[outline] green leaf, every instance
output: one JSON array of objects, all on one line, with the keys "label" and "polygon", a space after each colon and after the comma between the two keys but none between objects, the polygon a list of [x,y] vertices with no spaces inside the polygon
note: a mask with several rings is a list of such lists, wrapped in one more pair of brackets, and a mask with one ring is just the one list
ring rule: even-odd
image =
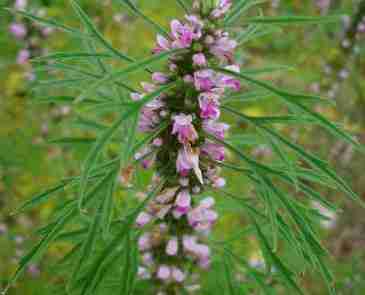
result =
[{"label": "green leaf", "polygon": [[103,200],[103,202],[101,214],[101,219],[102,231],[104,239],[105,240],[106,240],[110,233],[110,228],[112,221],[114,206],[114,201],[113,199],[115,188],[117,174],[119,171],[119,169],[115,170],[112,170],[110,174],[106,175],[108,180],[106,186],[106,191]]},{"label": "green leaf", "polygon": [[98,157],[106,145],[111,139],[114,134],[119,128],[124,121],[135,114],[139,112],[140,108],[142,107],[151,100],[164,92],[169,90],[174,87],[175,87],[176,83],[172,83],[168,84],[161,87],[155,91],[147,95],[141,100],[137,102],[131,103],[131,107],[127,108],[127,110],[121,114],[120,118],[108,129],[104,130],[91,149],[87,157],[84,162],[80,179],[79,209],[81,209],[88,178],[91,170],[97,161]]},{"label": "green leaf", "polygon": [[306,106],[301,103],[306,98],[313,99],[313,96],[308,96],[300,94],[294,94],[278,89],[271,85],[262,81],[255,79],[244,74],[238,73],[224,69],[220,68],[215,68],[219,71],[236,77],[245,80],[262,88],[268,90],[284,100],[287,103],[296,107],[318,122],[322,126],[341,139],[344,140],[353,145],[357,148],[365,151],[365,148],[356,140],[351,136],[347,133],[338,128],[336,125],[329,121],[319,114],[312,111]]},{"label": "green leaf", "polygon": [[228,14],[224,20],[224,23],[226,26],[232,23],[246,11],[252,7],[253,6],[261,4],[266,2],[266,0],[253,1],[249,0],[239,0],[233,8],[231,13]]},{"label": "green leaf", "polygon": [[120,295],[132,295],[133,293],[135,282],[137,276],[138,266],[138,250],[134,242],[131,238],[131,234],[129,232],[125,241],[124,261],[122,273],[121,278],[121,286]]},{"label": "green leaf", "polygon": [[273,24],[278,25],[282,25],[305,24],[315,24],[328,23],[339,22],[341,18],[341,16],[323,16],[319,17],[307,16],[294,16],[288,15],[290,16],[281,16],[277,17],[275,16],[271,17],[269,16],[265,16],[253,17],[245,19],[244,21],[249,23],[271,25]]},{"label": "green leaf", "polygon": [[53,139],[47,140],[47,143],[50,144],[55,144],[70,145],[88,144],[87,145],[94,143],[97,140],[94,138],[73,138],[69,137],[67,138],[63,138]]},{"label": "green leaf", "polygon": [[97,140],[91,149],[86,158],[83,165],[80,180],[80,186],[79,205],[80,211],[83,205],[84,196],[90,171],[94,166],[99,156],[103,149],[110,140],[111,138],[125,120],[131,115],[132,111],[125,111],[120,117],[111,127],[103,131],[101,135]]},{"label": "green leaf", "polygon": [[290,66],[284,65],[271,65],[273,66],[269,66],[256,69],[248,69],[246,68],[240,72],[243,74],[250,75],[257,75],[271,73],[277,71],[284,71],[282,70],[289,71],[294,71],[295,68]]},{"label": "green leaf", "polygon": [[[113,170],[105,176],[97,185],[93,191],[93,197],[100,196],[99,204],[90,226],[89,227],[86,238],[83,242],[80,257],[77,262],[74,269],[73,274],[71,277],[70,286],[72,286],[79,276],[82,267],[85,263],[90,258],[98,238],[98,232],[102,225],[102,220],[106,219],[104,210],[105,204],[110,196],[109,197],[109,187],[111,182],[114,181],[115,174],[115,170]],[[104,195],[101,195],[103,192],[104,191]],[[104,190],[108,191],[106,193]]]},{"label": "green leaf", "polygon": [[116,235],[104,248],[101,253],[97,256],[86,274],[83,283],[84,287],[80,295],[92,294],[96,294],[93,293],[102,280],[101,278],[106,271],[111,267],[111,265],[118,261],[117,257],[120,257],[120,253],[125,249],[120,247],[121,243],[125,238],[129,231],[133,229],[133,225],[137,216],[146,205],[149,201],[163,186],[165,182],[163,181],[158,185],[149,193],[144,201],[140,205],[136,207],[133,211],[121,225],[121,227],[119,231]]},{"label": "green leaf", "polygon": [[140,17],[150,25],[158,32],[163,35],[167,37],[169,36],[168,32],[160,25],[147,16],[140,10],[137,7],[132,1],[128,0],[119,0],[122,4],[123,5],[127,7],[135,15]]},{"label": "green leaf", "polygon": [[15,215],[31,209],[42,204],[46,202],[57,193],[63,191],[66,186],[72,182],[70,181],[64,181],[55,186],[41,193],[34,196],[29,200],[27,201],[19,208],[13,213],[11,213]]},{"label": "green leaf", "polygon": [[273,264],[277,267],[278,271],[278,273],[282,278],[287,285],[289,286],[298,294],[304,295],[304,294],[295,281],[293,280],[291,271],[287,268],[275,254],[272,250],[269,244],[260,228],[257,223],[252,217],[251,220],[256,229],[257,233],[257,236],[263,251],[268,254],[269,258],[271,259]]},{"label": "green leaf", "polygon": [[155,55],[134,63],[122,70],[115,71],[108,74],[103,78],[99,80],[79,95],[75,102],[81,102],[87,97],[94,91],[98,89],[98,88],[114,81],[117,79],[120,79],[128,74],[132,73],[146,67],[148,65],[158,61],[164,59],[173,54],[182,51],[178,49],[179,50],[173,50],[161,53],[162,54]]},{"label": "green leaf", "polygon": [[350,186],[331,169],[329,168],[327,163],[323,161],[314,155],[306,151],[301,147],[291,142],[276,132],[272,128],[268,128],[265,126],[239,112],[235,111],[235,110],[225,106],[223,109],[228,111],[233,114],[243,119],[247,122],[252,123],[258,128],[275,138],[288,147],[304,159],[307,163],[321,171],[336,183],[338,187],[354,200],[360,203],[365,207],[361,200],[352,190]]},{"label": "green leaf", "polygon": [[190,14],[190,12],[188,8],[188,6],[185,2],[185,0],[176,0],[180,7],[183,8],[186,13]]},{"label": "green leaf", "polygon": [[36,61],[55,60],[69,60],[77,59],[75,60],[85,59],[89,59],[90,57],[107,58],[111,58],[115,55],[113,55],[106,53],[99,53],[79,52],[56,52],[54,53],[53,53],[41,56],[38,56],[32,59],[32,61]]},{"label": "green leaf", "polygon": [[241,32],[237,37],[236,39],[239,44],[240,45],[241,45],[252,40],[254,40],[261,37],[275,33],[281,33],[282,29],[274,25],[270,26],[259,25],[255,24],[251,24],[246,31]]},{"label": "green leaf", "polygon": [[5,295],[6,292],[16,281],[27,266],[38,257],[41,256],[48,246],[57,236],[60,232],[75,214],[77,212],[72,208],[59,218],[56,223],[52,230],[46,235],[42,239],[36,246],[20,260],[19,265],[15,273],[11,279],[8,286],[4,292]]},{"label": "green leaf", "polygon": [[136,61],[113,47],[107,40],[105,40],[103,36],[97,29],[94,25],[92,21],[88,16],[82,9],[76,1],[72,0],[70,0],[73,7],[76,12],[87,28],[104,47],[116,56],[123,60],[130,62],[134,62]]},{"label": "green leaf", "polygon": [[236,295],[236,289],[234,280],[232,272],[235,272],[235,269],[230,258],[226,253],[224,256],[223,254],[223,262],[225,277],[228,288],[226,288],[227,290],[228,295]]}]

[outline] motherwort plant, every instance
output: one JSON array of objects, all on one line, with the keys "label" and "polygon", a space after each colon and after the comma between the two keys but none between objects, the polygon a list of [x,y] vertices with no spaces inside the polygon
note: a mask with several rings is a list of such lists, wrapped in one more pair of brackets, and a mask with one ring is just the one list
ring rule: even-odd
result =
[{"label": "motherwort plant", "polygon": [[[357,141],[334,124],[310,109],[312,103],[327,103],[325,99],[288,92],[256,78],[258,74],[269,73],[281,67],[251,69],[240,65],[236,57],[245,42],[274,30],[274,26],[292,23],[318,23],[332,21],[332,17],[321,18],[303,17],[244,17],[243,13],[258,2],[246,0],[237,1],[223,0],[175,1],[185,12],[184,18],[171,20],[169,31],[148,17],[130,0],[116,1],[157,31],[156,43],[149,58],[137,60],[115,48],[102,35],[76,1],[70,1],[85,27],[84,31],[50,20],[38,18],[25,12],[17,12],[26,17],[69,33],[87,45],[83,51],[54,53],[36,60],[41,64],[47,62],[51,67],[53,59],[64,64],[61,79],[68,87],[66,95],[42,97],[42,102],[71,103],[79,113],[88,116],[74,124],[97,136],[93,138],[60,139],[61,143],[92,142],[79,176],[68,178],[24,204],[18,211],[24,211],[44,202],[65,189],[69,196],[58,205],[53,221],[40,230],[41,240],[21,261],[19,268],[9,286],[16,280],[27,264],[38,258],[52,242],[67,242],[69,252],[59,265],[68,281],[57,286],[62,294],[223,294],[251,294],[258,289],[269,295],[277,288],[287,288],[291,294],[304,294],[296,278],[305,270],[319,270],[327,284],[329,291],[333,292],[332,276],[325,263],[326,252],[316,236],[316,224],[325,217],[311,207],[312,200],[336,212],[336,207],[317,192],[319,185],[340,190],[354,199],[358,199],[347,184],[332,171],[326,162],[307,151],[278,131],[277,125],[315,124],[359,148]],[[240,111],[241,105],[253,100],[260,103],[267,98],[284,103],[285,107],[271,116],[252,117]],[[243,254],[241,245],[253,237],[257,240],[265,262],[265,269],[257,269],[250,265]],[[228,234],[219,227],[213,235],[212,228],[227,211],[240,220],[245,219],[248,225],[244,229],[241,223]],[[250,155],[251,146],[266,141],[274,156],[262,163]],[[150,75],[150,81],[140,83],[142,91],[137,91],[125,77],[139,71]],[[117,119],[109,126],[110,113],[115,113]],[[246,198],[241,195],[249,193],[247,187],[251,188],[254,197]],[[250,126],[244,134],[236,125]],[[240,123],[229,126],[223,119]],[[279,257],[283,250],[289,260]],[[146,184],[146,175],[150,175],[151,182]],[[124,63],[121,68],[114,63],[120,61]],[[62,80],[69,73],[73,79]],[[117,179],[121,180],[121,188],[117,187]],[[230,186],[231,180],[239,184]],[[221,175],[231,175],[227,180]]]}]

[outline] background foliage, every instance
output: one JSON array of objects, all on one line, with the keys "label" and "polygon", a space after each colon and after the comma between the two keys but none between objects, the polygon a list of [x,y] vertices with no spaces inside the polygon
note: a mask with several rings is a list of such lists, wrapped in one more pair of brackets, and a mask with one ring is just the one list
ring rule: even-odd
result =
[{"label": "background foliage", "polygon": [[[15,17],[6,12],[0,11],[0,73],[0,182],[0,286],[4,288],[21,255],[35,242],[33,232],[46,223],[53,209],[60,205],[67,194],[61,193],[55,201],[25,214],[14,216],[10,213],[33,194],[53,185],[61,178],[78,174],[80,164],[90,146],[89,141],[72,132],[71,127],[76,125],[91,129],[85,131],[90,138],[94,136],[92,128],[65,104],[39,103],[40,93],[49,85],[35,84],[28,79],[32,70],[30,65],[16,65],[16,54],[23,44],[8,33],[7,29]],[[272,34],[247,43],[242,49],[242,62],[249,68],[271,65],[285,64],[291,67],[288,71],[278,71],[261,76],[291,89],[306,89],[312,92],[318,92],[338,104],[335,109],[324,104],[318,105],[317,110],[326,116],[343,124],[365,144],[365,85],[364,81],[365,57],[364,45],[365,35],[356,37],[355,55],[342,47],[346,29],[342,21],[336,24],[308,26],[283,26]],[[323,191],[326,197],[342,208],[343,212],[331,217],[331,222],[317,225],[332,256],[330,263],[335,275],[338,294],[365,294],[365,220],[363,212],[356,204],[346,201],[341,194]],[[129,13],[115,1],[85,1],[79,1],[107,38],[114,46],[135,57],[146,57],[153,46],[154,32],[146,27],[144,22]],[[345,143],[337,141],[320,130],[307,126],[283,131],[307,148],[330,160],[338,173],[351,183],[357,193],[365,200],[365,182],[363,174],[364,158]],[[53,265],[67,249],[66,245],[58,244],[49,250],[43,259],[29,266],[26,273],[8,294],[49,294],[49,284],[62,282],[63,278],[50,268],[45,270],[45,265]],[[253,9],[253,15],[261,8],[266,15],[316,15],[328,13],[344,14],[352,19],[356,16],[360,1],[340,0],[332,1],[328,11],[321,11],[314,1],[267,1]],[[174,1],[145,1],[135,1],[153,19],[166,26],[172,17],[183,14]],[[79,22],[67,1],[30,1],[35,10],[42,9],[49,15],[78,28]],[[71,39],[61,32],[55,31],[46,39],[34,40],[38,47],[53,52],[76,49],[79,45],[77,39]],[[262,260],[256,240],[244,240],[237,238],[235,245],[245,257],[249,257],[252,265],[259,266]],[[269,101],[258,104],[253,102],[238,106],[246,115],[261,116],[280,110],[280,106]],[[233,228],[244,228],[248,221],[243,213],[241,219],[235,214],[227,214],[217,229],[217,239],[228,238],[223,234]],[[326,287],[319,276],[304,273],[302,281],[308,294],[326,294]],[[270,146],[261,145],[249,152],[259,158],[270,157]],[[232,175],[229,181],[231,187],[245,187],[244,180]],[[69,94],[68,84],[59,84],[54,95],[61,96]],[[235,205],[227,202],[220,207],[229,213]],[[246,122],[240,122],[235,128],[247,131]],[[70,140],[80,139],[76,147],[70,149]],[[37,69],[37,77],[45,77],[45,73]],[[340,74],[344,69],[347,73],[345,80]],[[118,201],[124,206],[125,201],[121,195]],[[4,6],[12,6],[12,1],[4,2]],[[252,198],[252,193],[247,190],[246,195]],[[245,278],[249,287],[251,278]],[[142,78],[136,76],[135,82]]]}]

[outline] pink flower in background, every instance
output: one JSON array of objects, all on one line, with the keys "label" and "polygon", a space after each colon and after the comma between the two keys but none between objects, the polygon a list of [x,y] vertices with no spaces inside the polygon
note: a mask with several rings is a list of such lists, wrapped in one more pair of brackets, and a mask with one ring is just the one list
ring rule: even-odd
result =
[{"label": "pink flower in background", "polygon": [[214,120],[219,118],[220,116],[220,110],[219,108],[220,104],[218,98],[219,100],[219,96],[215,93],[211,92],[207,92],[200,94],[199,99],[198,97],[200,110],[200,117],[204,119],[212,119]]},{"label": "pink flower in background", "polygon": [[22,10],[26,8],[27,4],[27,0],[16,0],[14,6],[17,10]]},{"label": "pink flower in background", "polygon": [[26,64],[29,60],[31,56],[30,51],[26,49],[23,49],[19,51],[17,58],[17,63],[21,65],[22,65]]},{"label": "pink flower in background", "polygon": [[7,233],[8,229],[6,224],[2,223],[0,225],[0,234],[4,234]]},{"label": "pink flower in background", "polygon": [[315,2],[318,8],[320,8],[322,10],[327,10],[330,4],[331,4],[331,0],[315,0]]},{"label": "pink flower in background", "polygon": [[10,33],[14,35],[17,39],[23,39],[27,34],[27,29],[23,24],[19,23],[12,23],[9,28]]},{"label": "pink flower in background", "polygon": [[38,265],[34,264],[30,264],[27,269],[29,274],[33,277],[39,277],[41,273],[41,271]]},{"label": "pink flower in background", "polygon": [[183,144],[186,144],[190,142],[194,142],[198,139],[198,135],[192,123],[192,116],[190,115],[180,114],[173,117],[174,122],[172,133],[173,135],[177,134],[179,142]]}]

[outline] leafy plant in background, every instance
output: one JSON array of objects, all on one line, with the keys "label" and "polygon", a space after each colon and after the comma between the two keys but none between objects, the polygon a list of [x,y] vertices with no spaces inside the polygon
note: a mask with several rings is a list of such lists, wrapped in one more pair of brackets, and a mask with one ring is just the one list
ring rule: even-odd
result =
[{"label": "leafy plant in background", "polygon": [[[23,65],[27,64],[30,58],[43,54],[46,49],[39,46],[40,40],[49,36],[52,32],[52,28],[48,27],[44,28],[40,28],[38,24],[33,22],[28,21],[24,22],[20,20],[20,16],[9,25],[9,31],[14,37],[18,42],[22,43],[23,48],[19,50],[16,61],[18,64]],[[16,0],[13,7],[17,10],[26,10],[31,11],[36,9],[30,9],[28,2],[25,0]],[[46,10],[37,9],[35,14],[39,16],[44,16]]]},{"label": "leafy plant in background", "polygon": [[[277,293],[304,294],[299,275],[309,269],[321,273],[330,293],[334,293],[332,275],[325,262],[327,254],[317,237],[315,224],[327,218],[309,204],[314,200],[333,212],[338,209],[314,189],[318,185],[342,191],[352,199],[358,201],[356,194],[326,163],[285,136],[280,125],[317,124],[339,138],[362,150],[357,141],[339,127],[311,109],[311,104],[328,103],[326,99],[289,92],[256,77],[286,68],[279,65],[255,69],[240,67],[235,52],[249,40],[271,32],[274,26],[298,23],[319,23],[333,21],[337,18],[243,16],[257,1],[242,0],[233,3],[229,0],[175,1],[187,13],[184,19],[171,21],[171,33],[144,14],[133,2],[126,0],[117,1],[157,31],[157,43],[152,56],[138,60],[113,47],[102,35],[77,2],[72,0],[71,4],[85,27],[81,30],[22,11],[15,11],[24,17],[65,32],[81,40],[85,46],[79,52],[59,52],[39,58],[36,63],[62,72],[53,83],[67,88],[69,96],[44,96],[41,101],[71,104],[88,118],[78,123],[97,137],[58,139],[59,143],[92,143],[79,176],[70,177],[26,202],[17,212],[28,210],[49,200],[65,189],[69,196],[56,210],[52,221],[37,232],[42,236],[39,242],[22,260],[8,287],[15,282],[28,264],[37,259],[54,243],[66,243],[68,252],[56,267],[65,278],[57,288],[58,294],[190,294],[218,294],[223,292],[228,294]],[[259,102],[268,98],[281,100],[284,110],[271,116],[252,117],[240,111],[240,105],[252,100]],[[254,267],[241,253],[243,243],[254,236],[264,257],[263,267]],[[228,235],[220,231],[217,211],[248,220],[245,228],[234,228]],[[250,145],[263,141],[271,147],[274,156],[260,162],[249,154]],[[136,90],[132,80],[125,79],[135,73],[152,75],[152,83],[142,82],[142,91]],[[247,124],[250,128],[243,134],[240,128],[223,123],[224,118],[231,123]],[[230,178],[239,177],[244,185],[230,187]],[[247,185],[254,191],[254,197],[244,197],[249,193]],[[211,228],[217,223],[219,228],[211,233]]]}]

